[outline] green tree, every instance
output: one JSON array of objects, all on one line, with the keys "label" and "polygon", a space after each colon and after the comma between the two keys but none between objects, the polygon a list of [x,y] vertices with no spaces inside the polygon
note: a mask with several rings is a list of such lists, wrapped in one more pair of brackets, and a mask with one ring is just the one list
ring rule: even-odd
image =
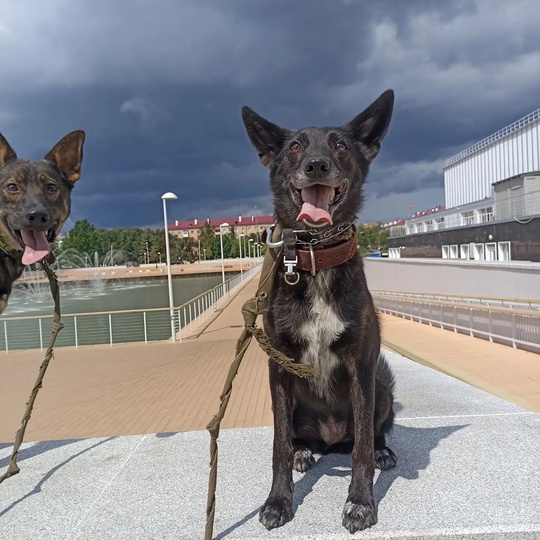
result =
[{"label": "green tree", "polygon": [[62,243],[62,250],[74,249],[80,252],[86,252],[91,256],[97,250],[99,245],[97,237],[95,233],[96,229],[87,219],[83,219],[76,222],[72,229],[67,234]]},{"label": "green tree", "polygon": [[199,239],[201,244],[201,251],[206,250],[206,259],[214,258],[213,254],[214,252],[213,247],[215,242],[216,236],[215,232],[208,222],[206,222],[200,233]]}]

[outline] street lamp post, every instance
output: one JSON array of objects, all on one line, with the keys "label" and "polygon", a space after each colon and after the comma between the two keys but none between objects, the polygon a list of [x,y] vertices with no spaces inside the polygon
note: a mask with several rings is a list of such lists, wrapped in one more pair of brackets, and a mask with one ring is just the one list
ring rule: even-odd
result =
[{"label": "street lamp post", "polygon": [[249,246],[249,257],[252,258],[251,250],[253,239],[249,239],[248,248]]},{"label": "street lamp post", "polygon": [[239,237],[240,262],[240,269],[241,275],[243,274],[242,257],[242,237],[244,237],[244,234],[241,234]]},{"label": "street lamp post", "polygon": [[168,284],[169,303],[171,324],[171,339],[176,342],[176,335],[174,319],[174,306],[172,284],[170,249],[169,242],[167,213],[166,204],[167,200],[175,200],[178,198],[173,192],[166,192],[162,197],[165,235],[166,257]]},{"label": "street lamp post", "polygon": [[225,298],[225,281],[224,262],[223,239],[223,233],[222,229],[223,227],[227,227],[231,226],[227,223],[223,223],[219,226],[220,236],[221,260],[222,272],[222,279],[223,295]]}]

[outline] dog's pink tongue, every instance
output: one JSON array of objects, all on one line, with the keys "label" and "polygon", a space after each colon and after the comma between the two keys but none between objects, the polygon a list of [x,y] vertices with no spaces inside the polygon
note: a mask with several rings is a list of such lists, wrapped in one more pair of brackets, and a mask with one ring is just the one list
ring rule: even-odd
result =
[{"label": "dog's pink tongue", "polygon": [[22,263],[25,265],[30,265],[42,260],[50,251],[50,246],[48,242],[44,231],[30,230],[21,230],[21,235],[25,245],[25,249],[22,258]]},{"label": "dog's pink tongue", "polygon": [[334,194],[334,190],[331,186],[313,185],[301,190],[302,200],[304,201],[300,212],[297,217],[297,221],[307,219],[315,223],[321,222],[325,222],[330,225],[333,223],[330,215],[328,211],[330,201]]}]

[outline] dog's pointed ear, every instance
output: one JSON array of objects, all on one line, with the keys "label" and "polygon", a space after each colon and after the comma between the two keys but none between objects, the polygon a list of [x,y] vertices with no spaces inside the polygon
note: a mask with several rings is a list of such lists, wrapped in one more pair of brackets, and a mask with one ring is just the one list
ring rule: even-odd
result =
[{"label": "dog's pointed ear", "polygon": [[81,177],[81,167],[83,156],[83,146],[85,138],[85,131],[78,130],[70,133],[60,140],[54,147],[45,157],[45,159],[52,162],[63,175],[67,181],[73,184]]},{"label": "dog's pointed ear", "polygon": [[0,168],[7,164],[7,162],[17,158],[16,154],[2,134],[0,132]]},{"label": "dog's pointed ear", "polygon": [[387,132],[393,112],[394,96],[393,90],[386,90],[369,106],[365,110],[344,126],[352,135],[352,136],[364,146],[367,152],[367,156],[370,161],[376,157],[380,149],[380,144]]},{"label": "dog's pointed ear", "polygon": [[270,168],[280,152],[289,131],[274,124],[265,119],[246,106],[242,107],[242,118],[249,138],[256,150],[262,164]]}]

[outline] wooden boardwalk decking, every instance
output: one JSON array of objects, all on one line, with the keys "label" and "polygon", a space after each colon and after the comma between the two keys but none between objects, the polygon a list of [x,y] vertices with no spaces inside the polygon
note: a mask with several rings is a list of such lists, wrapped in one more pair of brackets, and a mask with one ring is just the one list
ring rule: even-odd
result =
[{"label": "wooden boardwalk decking", "polygon": [[[28,427],[25,441],[89,438],[160,432],[172,432],[204,429],[218,409],[220,395],[243,323],[239,308],[256,290],[257,275],[217,315],[200,335],[179,343],[166,342],[56,349]],[[540,411],[540,356],[386,315],[382,317],[384,342],[391,348],[416,360],[430,365],[532,410]],[[237,376],[223,427],[251,427],[272,425],[272,418],[266,357],[253,341]],[[40,351],[20,351],[0,355],[0,443],[11,443],[19,425],[26,401],[42,358]]]}]

